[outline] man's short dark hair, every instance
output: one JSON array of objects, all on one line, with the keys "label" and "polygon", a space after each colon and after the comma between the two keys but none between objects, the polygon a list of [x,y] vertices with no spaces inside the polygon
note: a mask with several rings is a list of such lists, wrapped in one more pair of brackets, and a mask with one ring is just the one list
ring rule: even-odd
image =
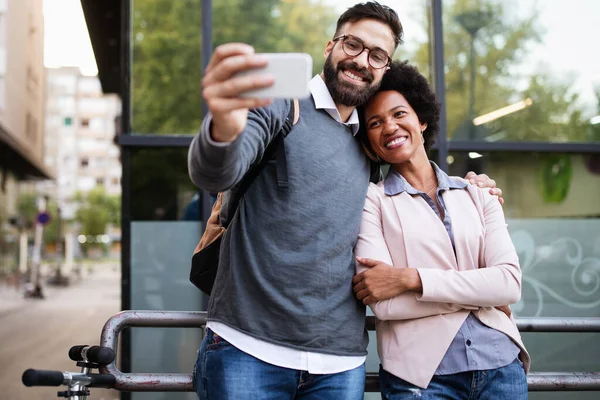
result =
[{"label": "man's short dark hair", "polygon": [[[409,64],[408,61],[395,61],[390,65],[390,69],[384,74],[378,93],[384,91],[395,91],[403,95],[406,100],[414,110],[421,124],[426,123],[427,127],[423,133],[425,150],[429,151],[436,140],[439,129],[440,111],[441,107],[437,100],[436,95],[425,77],[419,72],[417,68]],[[368,140],[364,115],[364,106],[358,110],[360,121],[359,137],[372,153],[372,149]]]},{"label": "man's short dark hair", "polygon": [[388,25],[392,31],[396,49],[403,41],[403,29],[397,13],[389,7],[374,1],[359,3],[347,9],[339,18],[337,23],[335,36],[339,36],[342,26],[349,22],[354,22],[365,19],[373,19],[379,21]]}]

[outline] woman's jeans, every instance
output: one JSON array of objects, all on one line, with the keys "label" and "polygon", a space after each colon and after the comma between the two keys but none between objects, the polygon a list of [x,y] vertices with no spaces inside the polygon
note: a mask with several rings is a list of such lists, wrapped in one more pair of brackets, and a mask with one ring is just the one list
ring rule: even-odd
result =
[{"label": "woman's jeans", "polygon": [[208,329],[201,345],[193,374],[195,390],[200,400],[253,400],[272,399],[283,400],[288,399],[317,400],[363,400],[365,377],[365,369],[364,364],[357,368],[352,370],[334,374],[313,374],[303,371],[285,368],[266,363],[238,349]]},{"label": "woman's jeans", "polygon": [[380,382],[382,399],[389,400],[411,399],[428,400],[432,399],[497,400],[503,399],[514,400],[524,400],[528,398],[528,387],[523,365],[520,360],[517,359],[505,367],[489,370],[472,371],[446,375],[435,375],[426,389],[419,388],[387,372],[380,367]]}]

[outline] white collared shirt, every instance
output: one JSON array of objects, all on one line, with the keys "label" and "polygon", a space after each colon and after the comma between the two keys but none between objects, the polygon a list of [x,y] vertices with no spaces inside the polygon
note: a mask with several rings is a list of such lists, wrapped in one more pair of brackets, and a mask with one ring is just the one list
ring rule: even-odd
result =
[{"label": "white collared shirt", "polygon": [[[365,362],[366,356],[341,356],[312,352],[298,350],[262,341],[239,331],[225,324],[214,321],[209,321],[206,326],[237,348],[267,363],[281,367],[304,371],[314,374],[329,374],[338,373],[355,369]],[[353,136],[358,130],[359,122],[356,108],[352,113],[347,123],[343,122],[335,104],[325,84],[320,75],[316,75],[309,83],[309,88],[317,109],[324,109],[334,120],[351,128]],[[209,133],[208,138],[212,143]]]},{"label": "white collared shirt", "polygon": [[323,109],[336,121],[350,127],[354,136],[357,133],[359,128],[359,122],[357,110],[354,109],[347,122],[343,122],[336,106],[325,83],[320,75],[316,75],[309,83],[309,89],[315,103],[316,109]]}]

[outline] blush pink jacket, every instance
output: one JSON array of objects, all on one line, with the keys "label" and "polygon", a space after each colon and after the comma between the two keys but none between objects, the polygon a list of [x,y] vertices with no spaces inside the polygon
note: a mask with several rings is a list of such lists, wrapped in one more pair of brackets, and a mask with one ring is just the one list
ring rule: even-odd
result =
[{"label": "blush pink jacket", "polygon": [[[423,198],[404,192],[394,196],[384,194],[384,183],[369,186],[355,255],[382,261],[397,268],[417,268],[422,281],[423,293],[407,292],[394,298],[370,305],[377,319],[376,325],[378,352],[383,368],[390,373],[419,387],[426,388],[460,327],[471,311],[484,324],[508,335],[521,349],[520,358],[528,373],[531,359],[524,346],[514,320],[494,307],[516,303],[521,297],[521,272],[517,254],[508,232],[501,206],[496,197],[470,184],[466,189],[445,190],[442,195],[452,222],[456,253],[443,223]],[[366,268],[357,263],[357,272],[363,272]]]}]

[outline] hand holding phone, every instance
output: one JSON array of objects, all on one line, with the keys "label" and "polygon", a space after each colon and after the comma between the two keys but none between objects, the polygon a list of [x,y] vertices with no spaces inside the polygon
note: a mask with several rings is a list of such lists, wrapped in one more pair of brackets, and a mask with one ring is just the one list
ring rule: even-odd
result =
[{"label": "hand holding phone", "polygon": [[227,43],[217,47],[213,53],[204,74],[202,81],[202,93],[205,103],[212,115],[210,130],[212,139],[218,142],[231,142],[242,132],[246,125],[249,109],[266,106],[276,97],[299,98],[309,95],[308,84],[312,71],[312,60],[309,55],[284,53],[280,54],[256,54],[251,46],[241,43]]}]

